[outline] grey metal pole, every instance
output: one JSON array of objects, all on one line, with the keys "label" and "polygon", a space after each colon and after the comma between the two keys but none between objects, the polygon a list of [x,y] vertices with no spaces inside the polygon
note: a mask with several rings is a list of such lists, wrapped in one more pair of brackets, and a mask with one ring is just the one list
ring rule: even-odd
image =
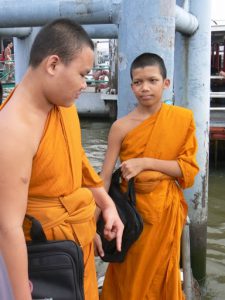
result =
[{"label": "grey metal pole", "polygon": [[135,57],[143,52],[153,52],[158,54],[164,58],[168,72],[168,76],[171,80],[171,87],[164,95],[164,99],[171,99],[172,97],[173,76],[174,66],[174,50],[175,28],[175,0],[171,0],[157,1],[153,0],[145,1],[133,1],[125,0],[122,2],[121,15],[121,20],[119,26],[119,55],[118,76],[119,80],[118,85],[118,116],[120,117],[132,110],[135,105],[136,101],[131,91],[130,84],[131,83],[129,71],[131,63]]},{"label": "grey metal pole", "polygon": [[31,34],[32,28],[28,27],[21,27],[17,28],[0,28],[0,37],[12,37],[25,38]]},{"label": "grey metal pole", "polygon": [[191,35],[197,30],[198,26],[198,22],[197,18],[193,15],[189,13],[182,8],[176,5],[176,11],[175,15],[176,17],[175,21],[176,25],[176,30],[184,34]]},{"label": "grey metal pole", "polygon": [[[96,24],[111,23],[118,24],[120,20],[119,12],[123,0],[90,0],[83,2],[76,0],[67,1],[57,0],[40,0],[31,2],[27,0],[16,1],[8,0],[9,1],[0,0],[1,5],[0,16],[0,26],[4,33],[4,28],[13,27],[40,26],[54,19],[61,17],[67,17],[75,20],[81,24]],[[176,30],[189,35],[193,34],[198,26],[198,22],[195,16],[187,12],[179,6],[175,6],[175,16]],[[113,38],[113,36],[109,36],[108,38]],[[14,29],[9,29],[9,31]]]},{"label": "grey metal pole", "polygon": [[28,66],[30,49],[34,39],[40,29],[41,28],[35,27],[37,28],[33,28],[32,32],[28,37],[24,39],[14,38],[13,40],[15,51],[14,50],[15,70],[15,82],[18,83],[22,78],[25,73]]},{"label": "grey metal pole", "polygon": [[117,23],[118,15],[118,11],[120,7],[120,1],[114,0],[87,0],[83,1],[77,0],[66,1],[62,0],[42,0],[34,1],[22,0],[18,1],[12,0],[1,0],[0,21],[0,27],[4,28],[9,27],[41,26],[54,19],[64,17],[70,18],[75,20],[81,24],[94,24],[113,23]]},{"label": "grey metal pole", "polygon": [[91,38],[113,39],[118,37],[118,26],[115,24],[95,24],[93,25],[82,25],[82,26],[87,32]]},{"label": "grey metal pole", "polygon": [[[83,28],[87,31],[91,38],[117,38],[118,36],[118,26],[114,24],[94,24],[92,25],[82,25]],[[32,27],[26,27],[24,28],[20,27],[16,27],[18,28],[0,28],[0,37],[6,37],[4,36],[11,37],[26,38],[31,33],[32,29]]]},{"label": "grey metal pole", "polygon": [[192,268],[194,276],[200,283],[204,282],[206,271],[206,253],[207,231],[207,213],[208,191],[208,167],[209,159],[208,155],[209,139],[209,117],[210,95],[210,39],[211,35],[210,26],[210,0],[202,0],[200,1],[190,0],[190,10],[198,19],[199,23],[199,27],[193,36],[189,38],[182,36],[177,32],[176,36],[175,63],[175,74],[174,78],[175,96],[175,104],[190,108],[194,112],[197,128],[198,150],[197,159],[200,169],[199,173],[196,178],[194,187],[184,192],[189,205],[189,214],[191,221],[190,227],[191,247],[191,256]]},{"label": "grey metal pole", "polygon": [[189,226],[190,224],[188,220],[183,229],[182,236],[181,244],[182,248],[182,256],[183,276],[184,279],[183,282],[183,287],[186,298],[186,300],[192,300],[192,275],[191,268],[190,249],[190,239]]}]

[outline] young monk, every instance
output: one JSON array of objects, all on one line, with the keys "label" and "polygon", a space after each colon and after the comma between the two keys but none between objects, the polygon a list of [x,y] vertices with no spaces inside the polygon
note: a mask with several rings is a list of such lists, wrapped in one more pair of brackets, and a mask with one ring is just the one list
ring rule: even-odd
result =
[{"label": "young monk", "polygon": [[[195,156],[197,149],[195,133],[195,126],[192,112],[187,109],[162,103],[162,94],[164,89],[169,87],[170,82],[166,75],[166,69],[162,58],[152,53],[143,53],[133,61],[130,71],[132,83],[131,87],[138,102],[137,107],[126,116],[118,120],[112,125],[108,139],[108,147],[101,175],[104,181],[106,190],[108,190],[113,170],[118,157],[120,158],[123,179],[121,188],[126,189],[126,181],[135,176],[136,206],[144,221],[144,229],[139,239],[132,245],[123,263],[111,263],[107,270],[102,292],[101,300],[154,300],[173,300],[184,299],[181,287],[179,268],[181,232],[187,216],[187,206],[181,189],[191,187],[198,170]],[[102,250],[98,244],[100,254]]]},{"label": "young monk", "polygon": [[25,239],[29,239],[29,224],[25,221],[25,235],[23,229],[23,224],[25,213],[33,216],[40,221],[48,239],[65,239],[74,240],[82,246],[84,257],[84,291],[86,300],[98,300],[98,293],[93,251],[93,238],[95,234],[95,224],[94,217],[96,202],[103,212],[105,223],[105,234],[108,239],[117,238],[117,248],[120,249],[123,226],[120,220],[113,202],[104,189],[102,181],[91,166],[82,148],[80,126],[74,101],[86,87],[85,75],[89,73],[93,65],[94,55],[94,46],[88,35],[78,24],[66,19],[58,19],[47,25],[38,33],[31,50],[28,70],[21,82],[1,107],[0,116],[0,140],[4,147],[0,147],[0,249],[7,267],[14,295],[16,300],[31,300],[31,296],[28,277],[27,254]]}]

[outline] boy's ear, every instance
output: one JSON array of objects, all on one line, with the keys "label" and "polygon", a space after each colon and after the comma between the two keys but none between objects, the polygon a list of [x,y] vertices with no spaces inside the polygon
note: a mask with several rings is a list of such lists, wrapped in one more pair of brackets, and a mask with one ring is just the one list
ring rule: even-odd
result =
[{"label": "boy's ear", "polygon": [[49,75],[54,75],[56,71],[57,67],[61,62],[61,61],[58,55],[51,55],[47,57],[45,62],[45,66],[46,70]]},{"label": "boy's ear", "polygon": [[167,79],[167,77],[164,81],[164,86],[165,90],[167,88],[169,88],[170,84],[170,79]]}]

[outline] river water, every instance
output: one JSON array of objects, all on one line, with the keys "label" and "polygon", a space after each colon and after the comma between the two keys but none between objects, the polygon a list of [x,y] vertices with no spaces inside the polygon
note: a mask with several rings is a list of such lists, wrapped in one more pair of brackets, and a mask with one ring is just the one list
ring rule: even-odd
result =
[{"label": "river water", "polygon": [[[225,300],[225,164],[220,162],[217,167],[217,169],[215,169],[213,161],[210,161],[209,180],[209,200],[208,223],[207,257],[207,273],[206,282],[203,299],[206,300]],[[89,119],[87,120],[81,120],[81,124],[83,145],[90,160],[96,171],[100,171],[107,145],[107,137],[109,129],[112,124],[108,121],[98,121]]]}]

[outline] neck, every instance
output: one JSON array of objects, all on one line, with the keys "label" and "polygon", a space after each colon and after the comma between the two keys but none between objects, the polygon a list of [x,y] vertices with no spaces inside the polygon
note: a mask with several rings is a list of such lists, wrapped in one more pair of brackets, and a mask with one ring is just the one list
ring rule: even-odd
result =
[{"label": "neck", "polygon": [[158,102],[154,105],[148,107],[140,105],[139,103],[137,107],[137,109],[136,107],[137,112],[142,114],[143,115],[150,116],[156,113],[161,109],[162,104],[161,100],[160,102]]},{"label": "neck", "polygon": [[27,109],[27,110],[32,111],[38,111],[43,113],[46,114],[52,109],[53,105],[53,104],[49,103],[47,98],[45,97],[42,86],[42,81],[39,79],[43,77],[42,76],[37,70],[33,71],[30,67],[26,73],[22,80],[19,84],[14,93],[13,97],[15,98],[15,102],[20,102],[18,103]]}]

